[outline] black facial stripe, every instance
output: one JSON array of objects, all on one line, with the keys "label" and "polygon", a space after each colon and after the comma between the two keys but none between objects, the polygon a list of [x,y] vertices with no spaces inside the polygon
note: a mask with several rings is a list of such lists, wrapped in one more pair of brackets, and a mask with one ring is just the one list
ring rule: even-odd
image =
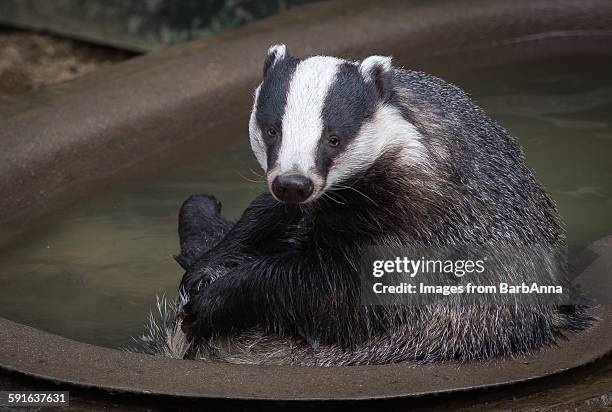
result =
[{"label": "black facial stripe", "polygon": [[[256,113],[256,119],[266,143],[268,170],[272,169],[276,161],[282,140],[281,129],[281,123],[286,104],[290,81],[300,60],[290,55],[288,55],[277,61],[272,68],[268,69],[260,90],[257,102]],[[266,138],[267,130],[271,127],[275,127],[277,131],[277,135],[276,139],[270,140]]]},{"label": "black facial stripe", "polygon": [[[379,98],[379,94],[374,85],[365,82],[356,65],[347,62],[340,66],[338,73],[326,96],[322,113],[324,129],[317,149],[316,160],[316,166],[319,173],[325,177],[335,158],[347,148],[355,137],[364,122],[373,115]],[[327,143],[328,134],[336,134],[340,139],[340,145],[334,148]]]}]

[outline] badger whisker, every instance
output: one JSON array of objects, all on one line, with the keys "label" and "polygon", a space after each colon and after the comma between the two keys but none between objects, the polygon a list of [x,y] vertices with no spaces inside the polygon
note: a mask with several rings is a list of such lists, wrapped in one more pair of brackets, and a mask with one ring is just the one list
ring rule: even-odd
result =
[{"label": "badger whisker", "polygon": [[256,172],[256,171],[251,168],[249,168],[249,171],[254,175],[265,180],[266,178],[265,176],[261,174]]},{"label": "badger whisker", "polygon": [[362,192],[355,188],[350,186],[341,185],[335,184],[330,191],[333,191],[333,188],[344,189],[346,189],[354,191],[365,198],[371,202],[376,206],[379,206],[374,200]]},{"label": "badger whisker", "polygon": [[323,193],[323,195],[322,196],[329,199],[334,202],[341,205],[345,205],[346,203],[340,201],[332,197],[330,193]]},{"label": "badger whisker", "polygon": [[263,184],[268,183],[264,180],[256,180],[250,179],[243,175],[238,171],[235,172],[243,179],[251,183]]}]

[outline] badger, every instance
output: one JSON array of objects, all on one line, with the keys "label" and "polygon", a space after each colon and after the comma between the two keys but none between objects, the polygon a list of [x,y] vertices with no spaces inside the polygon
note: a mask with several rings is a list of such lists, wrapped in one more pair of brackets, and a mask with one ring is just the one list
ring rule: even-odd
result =
[{"label": "badger", "polygon": [[[499,251],[513,267],[504,274],[520,281],[537,275],[540,281],[553,280],[564,268],[565,235],[555,205],[535,179],[514,139],[458,88],[434,76],[393,66],[391,57],[374,55],[358,61],[325,56],[297,58],[281,44],[269,48],[263,67],[263,80],[256,89],[248,128],[252,151],[265,173],[268,191],[255,199],[236,223],[222,216],[220,203],[210,195],[194,195],[183,204],[179,216],[180,253],[176,259],[185,270],[177,304],[160,304],[160,316],[152,318],[143,339],[146,352],[169,356],[252,364],[283,364],[317,366],[481,360],[526,353],[554,343],[568,332],[586,328],[591,321],[583,307],[540,300],[521,301],[514,296],[476,300],[465,305],[461,297],[419,305],[364,305],[356,263],[370,245],[437,249],[465,245]],[[533,266],[532,255],[546,254],[544,264]]]}]

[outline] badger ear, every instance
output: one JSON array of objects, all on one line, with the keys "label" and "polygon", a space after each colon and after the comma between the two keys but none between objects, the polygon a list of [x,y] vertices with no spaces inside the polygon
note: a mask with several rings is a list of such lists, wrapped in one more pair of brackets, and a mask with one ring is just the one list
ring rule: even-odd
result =
[{"label": "badger ear", "polygon": [[269,47],[267,52],[267,56],[265,60],[263,69],[263,73],[264,79],[271,68],[279,61],[284,59],[288,54],[286,46],[283,44],[277,44]]},{"label": "badger ear", "polygon": [[392,68],[392,58],[388,56],[381,56],[376,55],[365,58],[359,65],[359,70],[366,82],[374,85],[380,94],[381,99],[385,100],[389,95],[391,90]]}]

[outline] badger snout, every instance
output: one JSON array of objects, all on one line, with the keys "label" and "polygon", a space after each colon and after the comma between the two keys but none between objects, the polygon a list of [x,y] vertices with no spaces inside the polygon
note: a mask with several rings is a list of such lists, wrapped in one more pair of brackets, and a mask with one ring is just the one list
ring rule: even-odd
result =
[{"label": "badger snout", "polygon": [[312,180],[300,174],[288,174],[277,176],[272,183],[271,188],[274,195],[278,199],[287,203],[295,204],[303,202],[308,199],[313,192],[314,188],[314,185]]}]

